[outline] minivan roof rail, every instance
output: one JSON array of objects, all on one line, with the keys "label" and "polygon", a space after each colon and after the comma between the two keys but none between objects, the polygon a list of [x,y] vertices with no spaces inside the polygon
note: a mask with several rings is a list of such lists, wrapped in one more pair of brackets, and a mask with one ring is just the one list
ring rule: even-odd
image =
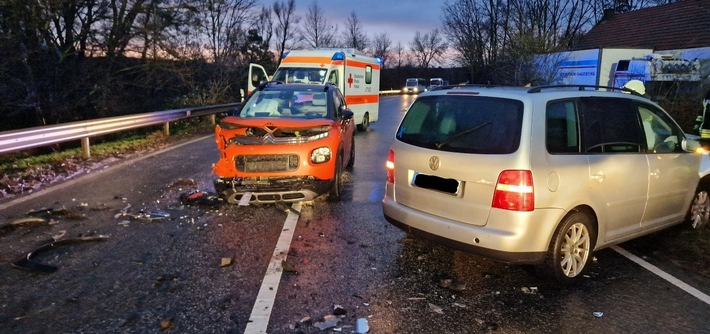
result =
[{"label": "minivan roof rail", "polygon": [[548,85],[546,86],[539,86],[531,88],[526,92],[531,93],[540,93],[543,89],[566,88],[575,88],[580,91],[584,91],[588,89],[600,90],[604,89],[608,91],[621,91],[630,93],[634,95],[642,96],[633,90],[621,87],[616,87],[593,85]]},{"label": "minivan roof rail", "polygon": [[479,84],[473,83],[469,84],[465,84],[461,85],[461,84],[458,85],[454,84],[439,86],[429,89],[432,91],[436,90],[453,89],[469,87],[476,87],[487,88],[500,87],[500,85],[485,84],[477,83]]}]

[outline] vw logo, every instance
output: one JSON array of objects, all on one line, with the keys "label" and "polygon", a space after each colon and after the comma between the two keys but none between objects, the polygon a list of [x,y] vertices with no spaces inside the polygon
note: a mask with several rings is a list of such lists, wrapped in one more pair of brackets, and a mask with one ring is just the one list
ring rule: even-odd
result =
[{"label": "vw logo", "polygon": [[432,156],[429,160],[429,166],[432,170],[436,170],[438,169],[440,165],[440,161],[439,157],[435,156]]}]

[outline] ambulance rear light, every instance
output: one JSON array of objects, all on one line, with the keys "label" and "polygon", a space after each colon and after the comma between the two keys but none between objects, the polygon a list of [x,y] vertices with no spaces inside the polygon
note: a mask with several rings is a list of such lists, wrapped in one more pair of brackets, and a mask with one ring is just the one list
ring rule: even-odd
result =
[{"label": "ambulance rear light", "polygon": [[337,52],[332,56],[331,60],[345,60],[345,54],[342,52]]}]

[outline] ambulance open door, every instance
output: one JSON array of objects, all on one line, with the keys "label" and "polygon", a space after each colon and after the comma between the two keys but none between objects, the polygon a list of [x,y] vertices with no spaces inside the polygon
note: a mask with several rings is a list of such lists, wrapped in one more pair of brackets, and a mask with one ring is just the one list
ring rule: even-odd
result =
[{"label": "ambulance open door", "polygon": [[249,64],[248,77],[248,94],[252,94],[251,93],[254,89],[260,85],[269,81],[271,76],[268,76],[264,67],[260,65],[256,64]]}]

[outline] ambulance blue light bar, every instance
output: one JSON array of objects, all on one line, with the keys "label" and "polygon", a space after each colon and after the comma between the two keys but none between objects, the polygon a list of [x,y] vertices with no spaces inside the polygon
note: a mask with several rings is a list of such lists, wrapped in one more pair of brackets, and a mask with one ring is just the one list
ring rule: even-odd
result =
[{"label": "ambulance blue light bar", "polygon": [[332,56],[331,60],[345,60],[345,54],[342,52],[337,52]]}]

